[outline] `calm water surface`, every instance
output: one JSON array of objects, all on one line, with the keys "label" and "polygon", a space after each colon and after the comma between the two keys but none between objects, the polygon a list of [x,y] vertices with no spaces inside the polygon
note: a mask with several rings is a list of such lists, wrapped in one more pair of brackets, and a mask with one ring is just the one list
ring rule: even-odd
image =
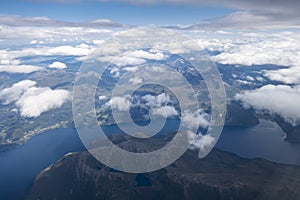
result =
[{"label": "calm water surface", "polygon": [[[23,199],[35,176],[42,170],[62,157],[66,153],[77,151],[81,151],[85,149],[80,141],[75,129],[69,128],[67,129],[55,129],[33,137],[25,144],[15,149],[0,153],[0,199]],[[253,158],[259,157],[276,162],[290,164],[295,164],[300,165],[300,145],[292,144],[283,141],[284,134],[280,128],[275,123],[266,121],[261,121],[260,125],[250,128],[224,128],[221,136],[217,144],[217,148],[232,152],[242,157]],[[121,132],[116,125],[105,126],[105,131],[113,133],[119,133]],[[171,121],[169,127],[165,127],[163,132],[171,131],[176,125],[175,121]]]}]

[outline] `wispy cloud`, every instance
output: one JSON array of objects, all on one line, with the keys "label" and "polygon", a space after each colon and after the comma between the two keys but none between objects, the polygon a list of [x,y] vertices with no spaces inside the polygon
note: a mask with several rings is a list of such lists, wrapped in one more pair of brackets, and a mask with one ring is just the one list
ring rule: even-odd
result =
[{"label": "wispy cloud", "polygon": [[47,17],[30,17],[10,16],[0,16],[0,25],[13,26],[18,26],[22,27],[22,26],[43,27],[82,27],[99,28],[103,27],[104,28],[127,28],[131,26],[123,24],[115,22],[114,22],[108,19],[100,19],[87,22],[69,22],[57,20],[54,20]]}]

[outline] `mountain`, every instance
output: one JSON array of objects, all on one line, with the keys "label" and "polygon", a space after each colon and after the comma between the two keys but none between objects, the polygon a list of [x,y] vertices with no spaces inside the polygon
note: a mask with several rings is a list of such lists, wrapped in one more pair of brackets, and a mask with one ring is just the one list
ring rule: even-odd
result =
[{"label": "mountain", "polygon": [[300,125],[297,125],[295,126],[288,122],[280,116],[278,115],[276,115],[275,120],[276,122],[286,134],[286,140],[292,143],[300,143]]},{"label": "mountain", "polygon": [[[208,200],[213,199],[232,200],[239,199],[248,200],[246,199],[268,200],[269,199],[292,200],[300,199],[300,167],[277,164],[261,159],[247,159],[241,158],[233,154],[215,149],[204,159],[198,159],[196,151],[188,151],[179,159],[168,167],[154,172],[141,174],[125,173],[109,168],[93,158],[88,152],[71,153],[66,155],[61,159],[41,172],[35,179],[27,197],[28,200],[61,199],[66,200],[70,199],[74,200],[79,199],[158,199],[204,199]],[[131,142],[126,139],[122,140],[119,137],[120,146],[132,148]]]},{"label": "mountain", "polygon": [[244,127],[251,127],[256,125],[259,123],[259,119],[256,117],[254,112],[250,110],[247,110],[237,102],[233,101],[230,101],[227,105],[227,111],[225,121],[225,126]]}]

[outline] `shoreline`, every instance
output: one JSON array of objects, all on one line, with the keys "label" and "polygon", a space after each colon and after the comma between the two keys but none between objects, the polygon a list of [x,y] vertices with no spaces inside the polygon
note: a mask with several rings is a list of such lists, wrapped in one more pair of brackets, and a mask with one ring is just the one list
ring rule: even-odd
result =
[{"label": "shoreline", "polygon": [[30,140],[35,137],[46,133],[49,131],[52,131],[58,129],[72,129],[72,128],[76,130],[76,129],[77,128],[69,126],[71,127],[58,127],[50,128],[46,129],[34,134],[26,135],[21,139],[20,140],[20,141],[13,143],[0,144],[0,154],[5,152],[8,151],[16,149],[24,145]]}]

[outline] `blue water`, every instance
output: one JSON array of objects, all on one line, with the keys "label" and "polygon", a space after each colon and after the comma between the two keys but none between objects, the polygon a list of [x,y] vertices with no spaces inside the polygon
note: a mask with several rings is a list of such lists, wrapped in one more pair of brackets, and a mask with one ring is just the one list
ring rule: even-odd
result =
[{"label": "blue water", "polygon": [[[15,149],[0,153],[0,199],[23,199],[31,184],[35,176],[42,170],[59,159],[65,154],[69,152],[80,151],[85,150],[77,134],[75,129],[69,128],[65,129],[55,129],[33,137],[25,144]],[[217,148],[235,153],[243,157],[252,158],[261,157],[275,162],[300,165],[300,145],[291,144],[283,141],[284,132],[273,122],[261,121],[260,125],[250,128],[224,128],[221,136],[217,144]],[[115,124],[103,127],[106,132],[113,133],[122,133]],[[164,128],[163,132],[171,131],[176,125],[176,121],[172,121]]]},{"label": "blue water", "polygon": [[216,146],[218,148],[227,151],[232,152],[242,157],[249,158],[264,158],[274,162],[287,164],[300,165],[300,144],[291,143],[284,141],[285,134],[277,124],[269,121],[261,120],[259,125],[251,128],[227,128],[225,127],[220,137]]},{"label": "blue water", "polygon": [[65,154],[69,152],[85,150],[77,136],[76,129],[69,129],[59,129],[51,130],[39,135],[33,137],[26,143],[18,148],[0,153],[0,199],[6,200],[23,199],[26,192],[29,188],[34,178],[38,173],[40,171],[59,159]]}]

